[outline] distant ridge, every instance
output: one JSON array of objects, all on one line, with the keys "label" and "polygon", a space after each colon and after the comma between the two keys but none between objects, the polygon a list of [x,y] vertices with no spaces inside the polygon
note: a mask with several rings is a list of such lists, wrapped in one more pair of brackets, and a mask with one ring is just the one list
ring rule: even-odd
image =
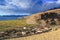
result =
[{"label": "distant ridge", "polygon": [[1,17],[19,17],[28,16],[26,15],[4,15],[0,16]]}]

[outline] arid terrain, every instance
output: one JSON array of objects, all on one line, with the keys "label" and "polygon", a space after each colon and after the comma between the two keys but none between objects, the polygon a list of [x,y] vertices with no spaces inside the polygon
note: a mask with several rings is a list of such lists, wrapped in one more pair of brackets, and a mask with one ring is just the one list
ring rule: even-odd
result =
[{"label": "arid terrain", "polygon": [[48,32],[45,33],[34,35],[26,37],[19,38],[7,39],[8,40],[60,40],[60,29],[57,29],[59,30]]},{"label": "arid terrain", "polygon": [[[12,40],[60,40],[60,9],[56,9],[54,10],[49,10],[44,12],[40,12],[26,17],[24,17],[24,19],[10,20],[0,21],[0,39]],[[18,37],[19,37],[19,38],[18,39]],[[11,39],[9,39],[9,38],[10,38]]]}]

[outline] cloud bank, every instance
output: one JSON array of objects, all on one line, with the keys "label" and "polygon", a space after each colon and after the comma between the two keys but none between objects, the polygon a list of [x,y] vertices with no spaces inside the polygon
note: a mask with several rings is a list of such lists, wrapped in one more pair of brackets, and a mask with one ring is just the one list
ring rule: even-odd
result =
[{"label": "cloud bank", "polygon": [[28,15],[29,15],[33,13],[39,12],[51,9],[58,7],[60,7],[60,0],[0,0],[0,15],[6,15],[4,14],[11,15],[15,15],[13,14],[18,15],[25,15],[23,14]]}]

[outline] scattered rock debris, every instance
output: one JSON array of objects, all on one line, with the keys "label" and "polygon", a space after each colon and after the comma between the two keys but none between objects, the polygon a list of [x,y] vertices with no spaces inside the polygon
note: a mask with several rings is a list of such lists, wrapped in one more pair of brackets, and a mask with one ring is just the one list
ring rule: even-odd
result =
[{"label": "scattered rock debris", "polygon": [[53,30],[51,28],[47,28],[43,29],[45,28],[42,29],[37,27],[36,28],[28,27],[30,28],[24,27],[23,26],[21,30],[13,29],[11,29],[0,32],[0,38],[1,40],[4,39],[14,38],[23,37],[31,35],[37,34],[50,31],[51,30]]}]

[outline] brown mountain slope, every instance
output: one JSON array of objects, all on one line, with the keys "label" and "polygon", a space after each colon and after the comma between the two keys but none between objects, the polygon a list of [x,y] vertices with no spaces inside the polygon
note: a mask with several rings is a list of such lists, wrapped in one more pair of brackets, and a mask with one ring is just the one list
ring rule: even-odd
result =
[{"label": "brown mountain slope", "polygon": [[[28,24],[37,24],[37,23],[42,23],[42,24],[49,24],[49,22],[55,21],[57,24],[60,24],[59,22],[60,22],[60,9],[49,10],[44,12],[36,13],[36,14],[34,14],[26,18],[26,21]],[[50,24],[51,24],[51,23]]]}]

